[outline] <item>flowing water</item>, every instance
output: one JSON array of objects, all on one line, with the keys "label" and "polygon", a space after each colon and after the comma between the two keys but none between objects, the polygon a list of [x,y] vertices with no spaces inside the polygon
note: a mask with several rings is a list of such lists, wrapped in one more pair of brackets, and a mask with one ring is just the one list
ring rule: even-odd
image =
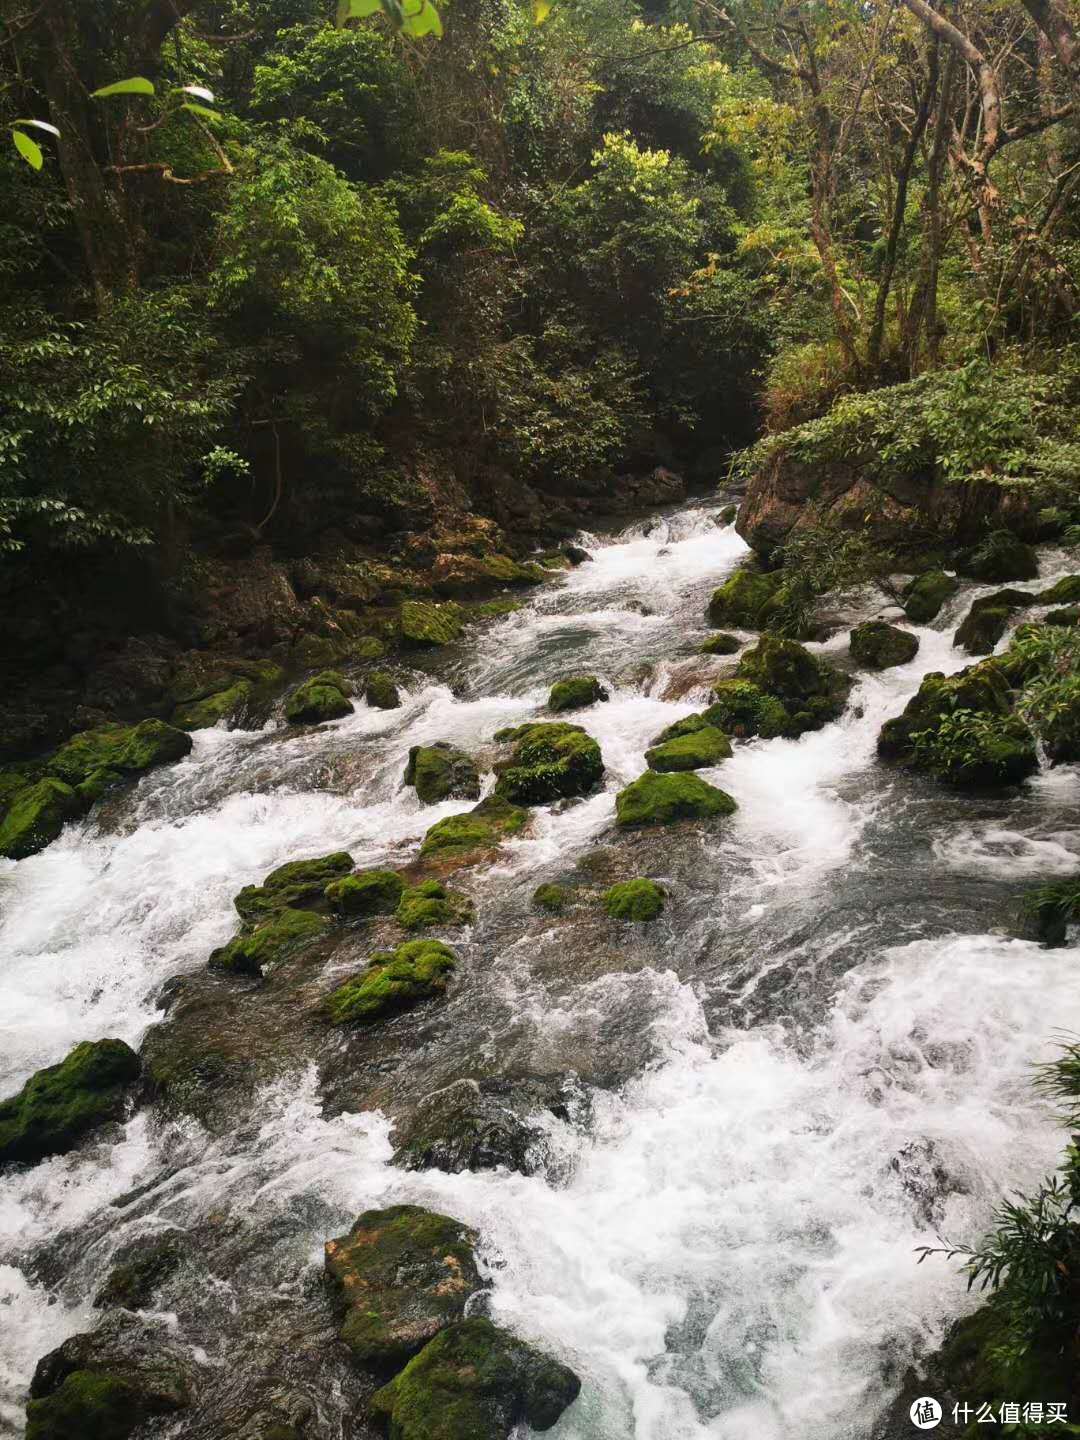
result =
[{"label": "flowing water", "polygon": [[[410,679],[400,711],[367,709],[317,731],[199,732],[192,755],[96,811],[38,857],[0,867],[0,1095],[82,1039],[115,1034],[135,1045],[160,1016],[153,999],[168,976],[202,971],[209,950],[234,932],[233,894],[283,861],[348,847],[358,864],[407,862],[430,823],[466,805],[421,806],[399,779],[407,745],[444,738],[484,756],[495,730],[539,713],[552,680],[582,669],[602,675],[612,698],[576,717],[600,740],[607,768],[604,790],[582,801],[542,810],[493,866],[454,877],[479,906],[448,1001],[389,1025],[405,1048],[371,1061],[364,1036],[346,1042],[327,1068],[301,1055],[216,1128],[139,1112],[117,1133],[0,1181],[0,1432],[19,1434],[26,1385],[38,1356],[97,1317],[89,1302],[123,1243],[169,1230],[197,1236],[199,1256],[171,1309],[150,1318],[184,1340],[222,1393],[256,1389],[268,1370],[284,1369],[317,1403],[311,1435],[365,1437],[346,1369],[300,1337],[326,1323],[319,1277],[322,1243],[364,1208],[410,1200],[457,1215],[480,1230],[494,1318],[567,1360],[583,1378],[582,1396],[551,1433],[564,1440],[865,1440],[909,1364],[969,1302],[953,1265],[914,1262],[917,1244],[978,1238],[1002,1192],[1036,1183],[1054,1164],[1064,1138],[1029,1082],[1060,1030],[1080,1030],[1074,955],[1009,937],[1017,894],[1034,881],[1073,870],[1080,849],[1075,768],[1044,772],[1019,793],[967,798],[875,764],[874,737],[929,672],[965,664],[949,637],[975,590],[957,596],[905,667],[859,678],[844,718],[797,741],[749,742],[707,777],[730,792],[741,807],[730,822],[620,839],[613,834],[614,793],[644,769],[643,750],[663,726],[697,708],[730,662],[696,656],[707,594],[746,554],[740,539],[692,506],[610,537],[583,537],[595,557]],[[390,1165],[392,1112],[437,1088],[474,1075],[561,1077],[577,1101],[544,1119],[547,1163],[540,1174],[406,1172]],[[650,926],[618,925],[589,908],[561,922],[535,914],[528,898],[541,881],[587,878],[581,863],[660,878],[670,894],[664,917]],[[235,1432],[191,1415],[146,1433],[211,1436]],[[349,1105],[349,1085],[369,1064],[383,1108]],[[267,1045],[285,1045],[291,1025],[279,1014]],[[843,662],[847,627],[821,649]]]}]

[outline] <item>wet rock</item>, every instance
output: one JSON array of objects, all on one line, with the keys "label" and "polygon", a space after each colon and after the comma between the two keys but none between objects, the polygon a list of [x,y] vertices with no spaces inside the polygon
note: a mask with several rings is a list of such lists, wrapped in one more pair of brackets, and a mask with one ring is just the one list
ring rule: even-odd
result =
[{"label": "wet rock", "polygon": [[[396,1123],[392,1138],[395,1145],[394,1164],[408,1170],[438,1169],[448,1173],[490,1170],[502,1167],[528,1176],[542,1170],[546,1151],[545,1133],[522,1112],[522,1099],[514,1082],[498,1079],[462,1080],[426,1098],[409,1117]],[[533,1095],[527,1086],[525,1099],[549,1109],[556,1103],[555,1094]]]},{"label": "wet rock", "polygon": [[468,897],[448,889],[440,881],[428,880],[404,890],[395,913],[396,921],[408,931],[444,926],[449,927],[474,923],[475,907]]},{"label": "wet rock", "polygon": [[421,1351],[396,1378],[372,1396],[372,1409],[388,1417],[394,1440],[505,1440],[522,1420],[539,1432],[551,1428],[580,1392],[580,1381],[573,1371],[484,1319],[478,1317],[451,1325]]},{"label": "wet rock", "polygon": [[954,636],[954,644],[973,655],[990,654],[1007,629],[1009,621],[1017,610],[1031,605],[1035,598],[1025,592],[1007,589],[976,599]]},{"label": "wet rock", "polygon": [[650,770],[619,793],[616,798],[616,823],[621,827],[629,827],[670,823],[677,820],[706,818],[731,815],[736,809],[735,801],[723,791],[706,783],[694,774],[660,774]]},{"label": "wet rock", "polygon": [[1020,934],[1026,938],[1036,939],[1050,948],[1059,948],[1067,943],[1069,925],[1080,920],[1080,878],[1074,877],[1065,880],[1051,882],[1026,893],[1021,904],[1019,918]]},{"label": "wet rock", "polygon": [[425,804],[435,804],[447,799],[478,799],[480,794],[479,772],[475,762],[468,754],[445,741],[437,741],[430,745],[414,746],[410,748],[403,778],[405,785],[415,787],[418,799]]},{"label": "wet rock", "polygon": [[574,544],[568,544],[563,547],[563,553],[574,567],[593,559],[591,553],[581,547]]},{"label": "wet rock", "polygon": [[642,922],[655,919],[662,913],[665,901],[665,891],[653,881],[642,877],[613,885],[603,896],[606,913],[613,918]]},{"label": "wet rock", "polygon": [[570,899],[570,893],[567,887],[552,883],[545,883],[537,887],[532,896],[532,904],[536,908],[557,914],[566,909]]},{"label": "wet rock", "polygon": [[739,507],[735,504],[729,504],[721,509],[717,516],[717,520],[720,525],[727,527],[733,524],[737,517]]},{"label": "wet rock", "polygon": [[699,653],[709,655],[731,655],[736,653],[742,648],[743,642],[734,635],[722,631],[707,639],[699,648]]},{"label": "wet rock", "polygon": [[80,813],[85,807],[74,789],[60,780],[47,777],[34,784],[20,788],[15,792],[0,826],[0,855],[12,860],[20,860],[39,852],[59,836],[66,820]]},{"label": "wet rock", "polygon": [[818,728],[842,713],[852,681],[794,641],[765,633],[757,645],[743,654],[735,678],[756,684],[767,694],[780,701],[788,712],[797,733]]},{"label": "wet rock", "polygon": [[999,530],[994,532],[978,545],[963,555],[959,564],[961,572],[983,582],[997,583],[1038,578],[1038,558],[1034,548],[1007,531]]},{"label": "wet rock", "polygon": [[587,794],[603,778],[604,766],[599,745],[583,728],[565,722],[528,724],[498,731],[494,737],[497,742],[510,744],[514,747],[510,758],[495,767],[499,776],[495,791],[496,796],[520,805],[548,803],[557,799]]},{"label": "wet rock", "polygon": [[365,969],[336,988],[322,1003],[321,1012],[332,1024],[368,1024],[408,1009],[444,993],[458,961],[454,952],[440,941],[425,939],[406,942],[392,951],[379,951],[372,955]]},{"label": "wet rock", "polygon": [[391,676],[384,671],[375,671],[367,676],[364,689],[364,700],[369,707],[385,710],[400,708],[402,702],[398,689]]},{"label": "wet rock", "polygon": [[225,945],[214,950],[208,960],[208,968],[234,975],[261,977],[266,969],[275,965],[289,955],[321,938],[329,927],[327,919],[308,910],[285,908],[276,911],[254,929],[246,929]]},{"label": "wet rock", "polygon": [[268,716],[273,692],[284,680],[284,672],[273,662],[221,657],[194,652],[187,656],[170,683],[169,695],[175,706],[171,717],[173,725],[187,731],[213,727],[223,723],[230,729],[260,723]]},{"label": "wet rock", "polygon": [[760,629],[762,611],[775,595],[780,585],[779,576],[760,571],[756,566],[749,565],[737,571],[713,593],[707,609],[708,622],[715,626],[733,626],[745,629]]},{"label": "wet rock", "polygon": [[395,872],[383,869],[369,869],[332,881],[326,888],[326,898],[334,911],[350,917],[358,917],[394,913],[405,889],[404,880]]},{"label": "wet rock", "polygon": [[548,708],[555,713],[583,708],[608,699],[608,693],[595,675],[577,675],[557,682],[552,686],[548,700]]},{"label": "wet rock", "polygon": [[518,833],[527,823],[528,811],[496,794],[488,797],[464,814],[448,817],[438,822],[426,832],[420,851],[422,857],[451,852],[478,852],[496,848],[504,837]]},{"label": "wet rock", "polygon": [[181,1264],[184,1254],[184,1239],[179,1231],[161,1235],[141,1238],[127,1245],[119,1252],[104,1284],[92,1300],[95,1308],[121,1307],[130,1310],[147,1308],[159,1287],[167,1281]]},{"label": "wet rock", "polygon": [[401,1205],[363,1212],[346,1235],[325,1242],[325,1269],[345,1314],[339,1335],[359,1361],[378,1367],[401,1364],[417,1353],[445,1327],[462,1318],[468,1298],[483,1286],[473,1253],[477,1234],[452,1218],[411,1205]]},{"label": "wet rock", "polygon": [[932,1140],[921,1137],[903,1146],[889,1161],[890,1168],[899,1178],[901,1186],[911,1203],[915,1217],[921,1227],[932,1228],[942,1224],[941,1208],[945,1199],[958,1188],[952,1180]]},{"label": "wet rock", "polygon": [[131,1086],[141,1071],[138,1056],[120,1039],[105,1039],[78,1043],[60,1063],[37,1071],[18,1093],[0,1102],[0,1166],[20,1162],[35,1162],[47,1156],[72,1150],[95,1126],[123,1118]]},{"label": "wet rock", "polygon": [[1070,575],[1061,578],[1052,586],[1041,592],[1034,598],[1036,603],[1043,605],[1049,604],[1067,606],[1076,605],[1080,600],[1080,575]]},{"label": "wet rock", "polygon": [[732,752],[730,740],[723,730],[704,723],[690,731],[667,739],[646,751],[646,761],[651,770],[661,772],[689,771],[714,766],[731,756]]},{"label": "wet rock", "polygon": [[1064,626],[1075,625],[1080,622],[1080,606],[1071,606],[1049,611],[1044,618],[1044,623],[1051,625]]},{"label": "wet rock", "polygon": [[75,788],[95,787],[99,794],[107,784],[137,776],[165,764],[175,762],[190,753],[193,743],[189,735],[163,721],[150,719],[133,726],[107,725],[74,736],[49,759],[49,773]]},{"label": "wet rock", "polygon": [[285,705],[285,717],[291,724],[320,723],[343,717],[353,711],[351,698],[352,688],[339,672],[327,670],[313,677],[295,689],[287,698]]},{"label": "wet rock", "polygon": [[746,680],[730,679],[718,683],[713,690],[713,702],[699,717],[707,724],[711,723],[736,738],[760,737],[766,739],[797,733],[787,709],[779,700],[768,694],[758,685]]},{"label": "wet rock", "polygon": [[463,629],[463,613],[460,606],[454,603],[438,604],[419,601],[407,601],[402,605],[400,622],[402,640],[404,644],[416,647],[434,647],[448,644],[459,638]]},{"label": "wet rock", "polygon": [[866,621],[850,631],[850,654],[857,663],[876,670],[881,670],[908,663],[919,650],[919,637],[881,620]]},{"label": "wet rock", "polygon": [[926,625],[935,619],[948,599],[959,589],[959,581],[942,570],[931,570],[916,576],[902,592],[905,614],[913,624]]},{"label": "wet rock", "polygon": [[234,899],[234,905],[243,922],[254,924],[285,908],[303,909],[318,906],[324,899],[327,886],[337,878],[348,875],[354,864],[352,856],[342,851],[308,860],[289,862],[277,868],[265,877],[261,885],[244,887]]}]

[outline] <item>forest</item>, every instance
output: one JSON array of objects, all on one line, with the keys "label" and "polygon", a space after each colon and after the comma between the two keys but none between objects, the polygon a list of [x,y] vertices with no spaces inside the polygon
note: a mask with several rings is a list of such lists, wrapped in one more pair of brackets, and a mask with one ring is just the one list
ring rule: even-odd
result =
[{"label": "forest", "polygon": [[[837,609],[873,587],[890,620],[921,627],[949,614],[962,585],[1027,585],[1055,558],[1050,589],[979,592],[954,636],[969,668],[930,674],[871,718],[875,760],[1011,828],[991,797],[1080,758],[1080,499],[1080,4],[1075,0],[347,0],[60,0],[0,0],[0,856],[21,864],[109,807],[134,776],[190,756],[193,735],[261,729],[280,705],[293,727],[400,708],[414,660],[462,697],[472,671],[438,671],[439,654],[536,604],[552,580],[576,585],[597,553],[581,536],[676,506],[713,507],[733,567],[706,604],[711,635],[694,654],[731,657],[760,633],[732,670],[708,672],[709,708],[665,717],[644,773],[615,800],[620,828],[731,815],[736,801],[695,777],[743,741],[796,743],[841,723],[853,681],[805,645],[828,646]],[[490,795],[457,740],[417,732],[403,780],[426,803],[480,801],[468,817],[440,816],[403,879],[377,854],[357,878],[345,849],[236,895],[241,931],[215,932],[211,968],[250,979],[345,918],[394,915],[407,933],[474,922],[474,901],[445,887],[444,847],[461,867],[529,827],[528,806],[591,795],[605,772],[598,745],[572,723],[536,724],[513,711],[491,742],[511,746]],[[1054,1174],[993,1206],[989,1234],[951,1235],[946,1210],[926,1211],[911,1267],[962,1276],[985,1302],[950,1330],[910,1346],[879,1394],[877,1440],[909,1435],[907,1404],[930,1393],[990,1404],[1071,1401],[1080,1434],[1080,1158],[1071,1144]],[[471,1319],[446,1332],[364,1403],[401,1440],[497,1440],[522,1420],[547,1429],[578,1394],[576,1374],[515,1339],[497,1363],[529,1383],[484,1429],[437,1428],[420,1361],[453,1332],[452,1365],[473,1363]],[[140,1083],[219,1134],[207,1089],[238,1060],[203,995],[181,990],[170,1041],[149,1040]],[[1067,950],[1080,917],[1076,854],[1011,874],[1006,931],[1041,954]],[[1070,1130],[1080,1122],[1080,1043],[1071,1031],[1027,1060],[1035,1101]],[[375,954],[393,986],[408,967],[409,1004],[445,990],[457,957],[425,936]],[[85,1394],[62,1411],[59,1371],[30,1398],[32,1440],[132,1432],[88,1424]],[[605,706],[616,660],[605,652],[592,675],[541,674],[552,714]],[[874,617],[852,630],[850,657],[876,673],[914,660],[909,634]],[[603,922],[658,920],[667,891],[616,868]],[[242,1428],[229,1398],[206,1433],[281,1440],[334,1433],[298,1412]],[[56,1150],[18,1150],[40,1070],[0,1109],[0,1166]],[[631,610],[642,628],[668,603],[665,540]],[[383,1012],[364,985],[322,1002],[321,1025]],[[357,1229],[327,1249],[329,1273],[348,1288]],[[697,672],[662,692],[652,670],[641,696],[681,702],[705,682]],[[372,1109],[390,1096],[388,1049],[366,1074]],[[557,917],[570,905],[560,879],[534,891],[535,908]],[[649,1427],[634,1411],[641,1440],[750,1432]],[[472,1275],[472,1243],[454,1228],[434,1235]],[[132,1424],[183,1406],[169,1402],[140,1393]],[[1017,1417],[990,1432],[1035,1437],[1044,1424]],[[210,1069],[191,1074],[182,1047],[205,1048]],[[766,1440],[820,1432],[753,1425]],[[253,1050],[244,1083],[269,1080]],[[416,1227],[387,1245],[428,1245]],[[1065,1026],[1045,1004],[1041,1036]]]}]

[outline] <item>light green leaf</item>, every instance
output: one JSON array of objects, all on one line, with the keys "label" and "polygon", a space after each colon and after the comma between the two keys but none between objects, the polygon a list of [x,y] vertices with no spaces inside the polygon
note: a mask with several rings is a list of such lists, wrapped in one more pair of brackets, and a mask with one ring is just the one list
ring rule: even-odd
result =
[{"label": "light green leaf", "polygon": [[23,132],[17,129],[12,129],[12,136],[15,147],[21,156],[36,170],[41,170],[43,163],[43,153],[40,147],[28,136]]},{"label": "light green leaf", "polygon": [[423,0],[417,13],[404,15],[401,27],[404,33],[414,38],[418,38],[430,32],[441,38],[443,32],[440,18],[431,0]]},{"label": "light green leaf", "polygon": [[38,119],[22,118],[10,123],[19,126],[28,126],[37,128],[51,134],[56,138],[60,138],[60,131],[56,126]]},{"label": "light green leaf", "polygon": [[344,25],[350,19],[365,18],[377,12],[382,8],[380,0],[340,0],[337,15],[337,22],[339,27]]},{"label": "light green leaf", "polygon": [[188,84],[183,86],[179,87],[183,92],[193,95],[197,99],[210,103],[214,102],[215,98],[213,91],[204,86],[192,84]]},{"label": "light green leaf", "polygon": [[152,82],[144,77],[136,76],[123,80],[117,81],[91,92],[92,98],[107,98],[113,96],[131,94],[152,95],[156,92]]},{"label": "light green leaf", "polygon": [[542,25],[549,16],[554,5],[554,0],[533,0],[533,10],[534,22],[536,26]]},{"label": "light green leaf", "polygon": [[216,120],[221,118],[220,112],[194,102],[184,102],[179,108],[186,110],[208,119],[212,119]]}]

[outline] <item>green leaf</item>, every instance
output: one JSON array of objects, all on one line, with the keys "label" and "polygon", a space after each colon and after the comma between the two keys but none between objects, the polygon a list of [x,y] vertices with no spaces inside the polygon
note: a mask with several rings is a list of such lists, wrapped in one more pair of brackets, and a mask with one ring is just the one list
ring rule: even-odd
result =
[{"label": "green leaf", "polygon": [[221,119],[220,112],[200,104],[193,102],[184,102],[179,108],[186,110],[208,119]]},{"label": "green leaf", "polygon": [[440,18],[431,0],[423,0],[416,14],[404,13],[401,28],[404,33],[416,39],[430,32],[441,38],[443,32]]},{"label": "green leaf", "polygon": [[34,127],[42,130],[52,135],[57,138],[60,138],[60,131],[55,125],[37,119],[21,118],[12,122],[13,125]]},{"label": "green leaf", "polygon": [[542,25],[550,14],[554,4],[554,0],[533,0],[533,10],[534,22],[536,26]]},{"label": "green leaf", "polygon": [[40,147],[28,136],[23,132],[17,129],[12,129],[12,136],[15,147],[21,156],[36,170],[41,170],[43,163],[43,153]]},{"label": "green leaf", "polygon": [[130,94],[151,95],[155,94],[155,87],[151,81],[143,77],[137,76],[123,80],[117,81],[91,92],[92,98],[107,98],[113,96]]},{"label": "green leaf", "polygon": [[339,27],[344,25],[348,20],[364,18],[379,11],[382,7],[380,0],[340,0],[337,13],[337,23]]}]

